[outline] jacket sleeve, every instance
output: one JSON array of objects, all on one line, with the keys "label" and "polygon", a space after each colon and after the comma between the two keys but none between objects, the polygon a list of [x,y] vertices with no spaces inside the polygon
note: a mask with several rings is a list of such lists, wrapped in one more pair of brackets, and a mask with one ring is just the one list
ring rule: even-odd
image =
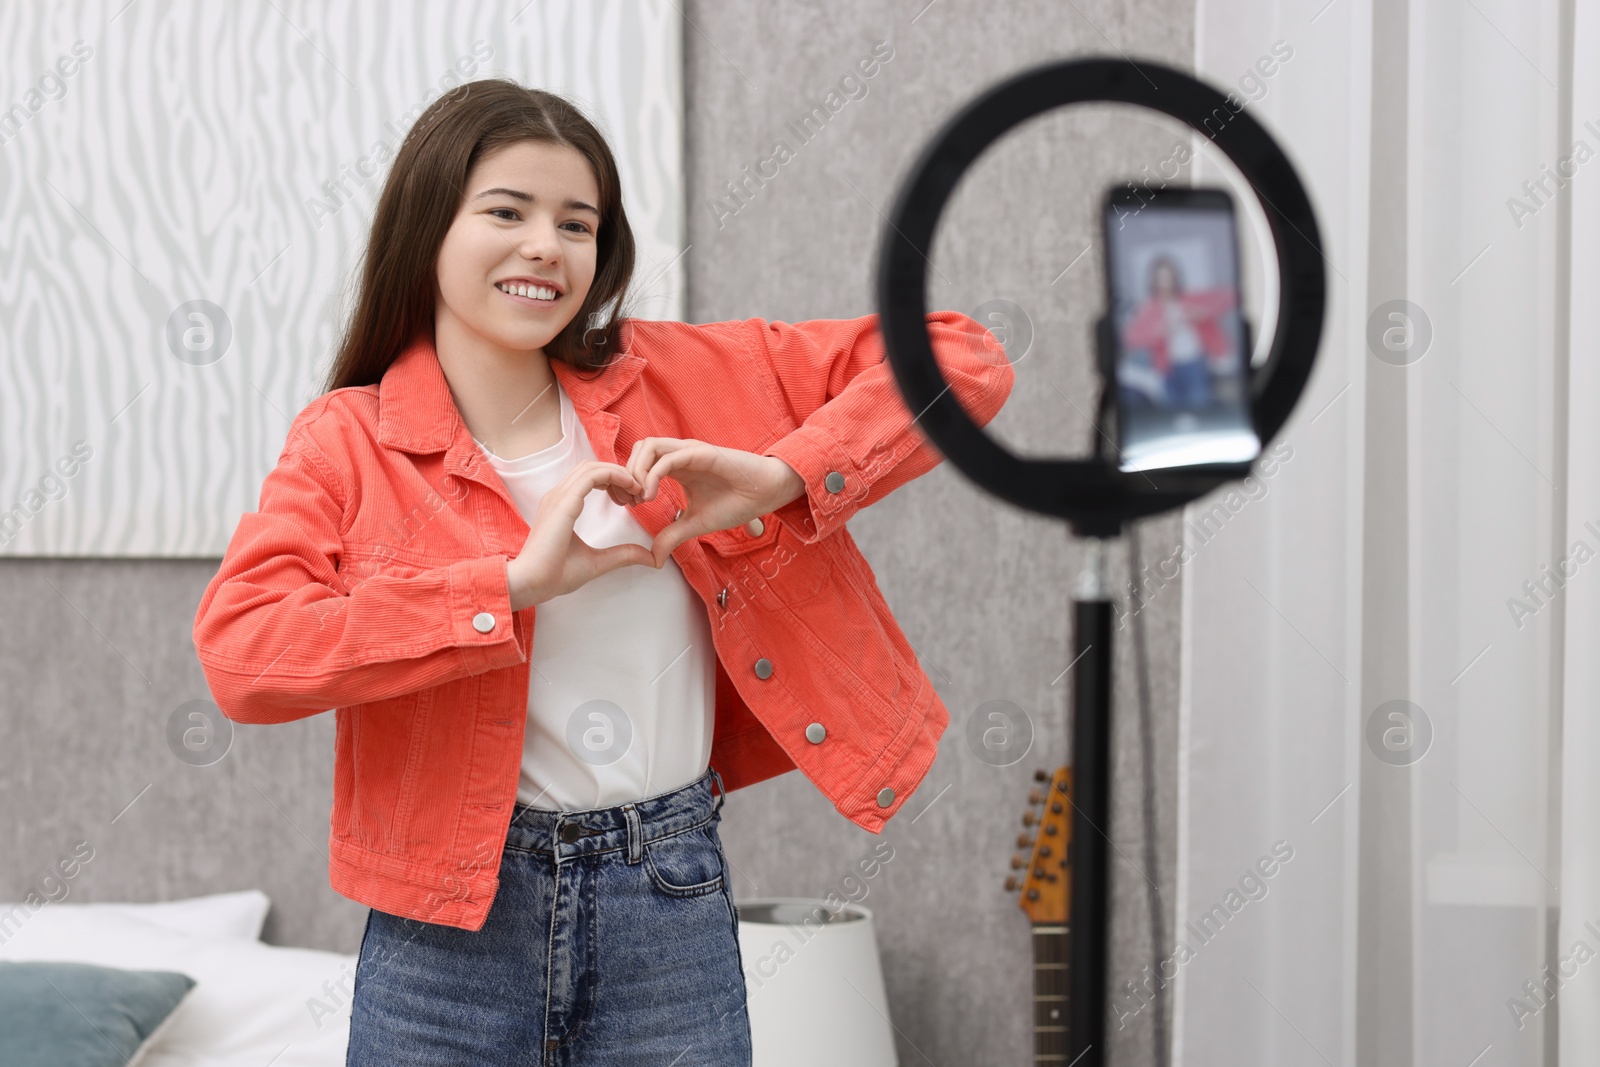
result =
[{"label": "jacket sleeve", "polygon": [[[468,559],[406,577],[378,574],[360,581],[348,593],[338,572],[343,508],[339,479],[297,419],[276,466],[263,481],[258,512],[243,513],[219,569],[203,593],[193,627],[193,644],[215,701],[228,718],[243,723],[276,723],[300,719],[332,708],[380,700],[522,661],[523,620],[511,613],[505,555]],[[493,627],[482,633],[473,624],[480,612],[493,616]]]},{"label": "jacket sleeve", "polygon": [[[944,457],[917,426],[888,365],[877,314],[846,320],[818,320],[795,323],[749,319],[755,345],[775,374],[797,426],[764,452],[783,460],[804,478],[805,494],[775,512],[805,543],[812,543],[833,533],[858,511],[936,466]],[[958,311],[939,311],[926,315],[934,356],[959,403],[980,427],[991,421],[1009,396],[1015,376],[1003,346],[982,324]]]}]

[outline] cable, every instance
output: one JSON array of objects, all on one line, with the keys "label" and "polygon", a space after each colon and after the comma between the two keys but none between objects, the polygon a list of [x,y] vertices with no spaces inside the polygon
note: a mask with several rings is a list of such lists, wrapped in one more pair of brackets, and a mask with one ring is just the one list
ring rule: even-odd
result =
[{"label": "cable", "polygon": [[1141,571],[1138,525],[1130,523],[1127,527],[1129,566],[1138,603],[1131,612],[1139,695],[1142,760],[1145,859],[1151,882],[1146,893],[1149,905],[1153,963],[1153,1036],[1156,1067],[1167,1067],[1170,1052],[1166,1035],[1164,984],[1161,973],[1162,952],[1166,941],[1163,912],[1158,889],[1160,882],[1158,859],[1154,761],[1154,745],[1147,649],[1142,618],[1143,600],[1138,578]]}]

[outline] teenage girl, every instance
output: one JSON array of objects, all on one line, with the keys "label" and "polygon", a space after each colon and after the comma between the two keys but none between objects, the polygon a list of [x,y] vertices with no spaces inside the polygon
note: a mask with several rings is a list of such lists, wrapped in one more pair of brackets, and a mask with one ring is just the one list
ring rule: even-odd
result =
[{"label": "teenage girl", "polygon": [[[355,307],[323,395],[304,410],[263,490],[263,513],[245,516],[196,614],[195,644],[218,702],[238,721],[283,722],[340,706],[330,877],[336,889],[371,906],[355,976],[347,1062],[354,1067],[481,1064],[598,1067],[736,1067],[752,1060],[732,885],[717,829],[724,786],[709,762],[720,678],[706,606],[671,554],[697,535],[771,543],[778,524],[750,518],[805,507],[806,479],[782,459],[675,437],[640,438],[623,464],[597,460],[588,434],[616,431],[615,415],[577,419],[569,390],[594,389],[641,362],[624,347],[622,306],[633,267],[633,246],[609,146],[579,110],[559,96],[494,78],[461,86],[421,114],[398,152],[376,209]],[[854,662],[810,678],[900,694],[926,726],[919,732],[806,693],[798,662],[787,692],[851,709],[810,708],[803,743],[832,787],[869,790],[864,822],[896,808],[926,769],[947,719],[875,588],[819,619],[826,653],[855,633]],[[957,358],[957,391],[991,418],[1012,384],[1002,349],[982,327],[954,313],[935,313]],[[819,604],[834,554],[793,552],[775,596]],[[890,452],[869,457],[881,477],[865,502],[938,462],[933,450],[897,437]],[[650,396],[652,417],[728,396],[679,373],[672,394]],[[666,476],[684,489],[685,508],[652,537],[628,508],[655,509]],[[881,751],[898,738],[900,762],[866,781],[828,745]],[[518,553],[460,559],[464,546],[503,543],[513,506],[529,529]],[[794,764],[765,734],[745,750],[768,777]],[[505,784],[514,772],[519,786],[504,839]],[[458,852],[491,825],[496,832],[453,870]],[[380,595],[347,595],[360,582],[391,585]],[[524,701],[527,715],[501,719],[497,709]],[[535,641],[527,642],[525,608],[536,605]],[[519,754],[502,743],[524,730]]]},{"label": "teenage girl", "polygon": [[[631,700],[618,698],[575,725],[592,736],[570,744],[566,709],[583,701],[581,671],[603,670],[607,657],[627,656],[641,618],[654,618],[659,633],[680,634],[697,603],[668,555],[692,531],[666,531],[653,542],[622,505],[638,502],[673,465],[642,454],[631,467],[597,461],[548,360],[582,358],[603,366],[620,348],[622,330],[589,312],[624,294],[634,249],[614,183],[617,170],[602,135],[566,100],[498,80],[466,84],[420,117],[409,137],[421,140],[409,180],[436,173],[426,149],[498,115],[459,191],[458,211],[437,247],[433,345],[459,414],[532,528],[525,546],[507,568],[512,612],[537,603],[540,671],[496,901],[484,930],[472,932],[371,911],[357,970],[347,1064],[376,1067],[431,1064],[746,1065],[752,1057],[736,931],[720,901],[675,901],[652,890],[644,865],[625,862],[632,817],[644,841],[673,833],[676,845],[701,851],[700,867],[721,867],[709,758],[711,677],[699,655],[692,671],[669,672]],[[562,895],[555,882],[556,812],[582,811],[584,828],[616,839],[578,895],[569,874]],[[327,388],[358,384],[365,330],[381,333],[376,317],[394,311],[362,300]],[[605,583],[605,599],[583,599],[583,586],[621,567],[638,577]],[[764,458],[742,474],[758,487],[773,488],[775,460]],[[598,510],[587,496],[605,488],[611,502]],[[617,730],[650,735],[623,745]],[[397,164],[390,183],[409,178]]]}]

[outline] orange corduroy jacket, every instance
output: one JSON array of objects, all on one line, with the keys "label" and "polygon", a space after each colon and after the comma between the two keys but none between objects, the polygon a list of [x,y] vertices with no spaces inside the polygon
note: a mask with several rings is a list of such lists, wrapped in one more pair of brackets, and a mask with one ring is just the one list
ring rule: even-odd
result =
[{"label": "orange corduroy jacket", "polygon": [[[458,413],[431,340],[416,339],[374,385],[337,389],[312,400],[293,421],[255,512],[244,513],[197,610],[192,634],[202,669],[221,713],[238,723],[282,723],[337,709],[330,853],[330,885],[347,897],[392,914],[473,930],[482,928],[497,889],[499,862],[518,786],[537,605],[511,612],[506,566],[522,549],[530,528]],[[846,818],[876,834],[925,777],[949,717],[844,524],[854,513],[935,466],[942,456],[916,426],[887,365],[877,316],[792,323],[752,319],[703,324],[625,319],[622,354],[596,378],[551,360],[599,460],[625,464],[635,442],[650,435],[694,439],[782,459],[805,479],[804,495],[766,516],[754,537],[746,525],[699,536],[677,547],[672,556],[707,608],[717,660],[712,763],[731,791],[799,767]],[[970,317],[945,310],[926,317],[936,358],[960,403],[980,425],[991,421],[1009,395],[1015,375],[998,340]],[[653,500],[629,507],[641,526],[656,535],[684,505],[681,488],[668,475]]]}]

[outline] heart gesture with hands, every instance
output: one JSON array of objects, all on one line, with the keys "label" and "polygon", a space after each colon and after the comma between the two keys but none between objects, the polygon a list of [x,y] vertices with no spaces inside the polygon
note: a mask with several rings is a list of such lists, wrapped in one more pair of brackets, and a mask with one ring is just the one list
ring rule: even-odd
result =
[{"label": "heart gesture with hands", "polygon": [[[695,536],[738,526],[797,499],[804,491],[804,479],[782,460],[691,439],[652,437],[637,442],[626,466],[595,460],[584,461],[541,498],[527,538],[519,554],[507,563],[508,598],[513,611],[568,593],[617,568],[637,564],[661,568],[676,547]],[[603,486],[615,503],[625,507],[655,498],[662,477],[671,477],[684,487],[686,505],[681,515],[656,535],[649,549],[632,542],[596,550],[573,532],[588,493]]]},{"label": "heart gesture with hands", "polygon": [[659,569],[674,549],[693,537],[736,527],[797,499],[804,491],[804,479],[782,460],[691,439],[648,437],[635,443],[625,469],[642,488],[634,493],[625,481],[607,486],[610,497],[624,506],[654,499],[662,477],[671,477],[683,487],[686,503],[681,515],[655,535],[650,551]]}]

